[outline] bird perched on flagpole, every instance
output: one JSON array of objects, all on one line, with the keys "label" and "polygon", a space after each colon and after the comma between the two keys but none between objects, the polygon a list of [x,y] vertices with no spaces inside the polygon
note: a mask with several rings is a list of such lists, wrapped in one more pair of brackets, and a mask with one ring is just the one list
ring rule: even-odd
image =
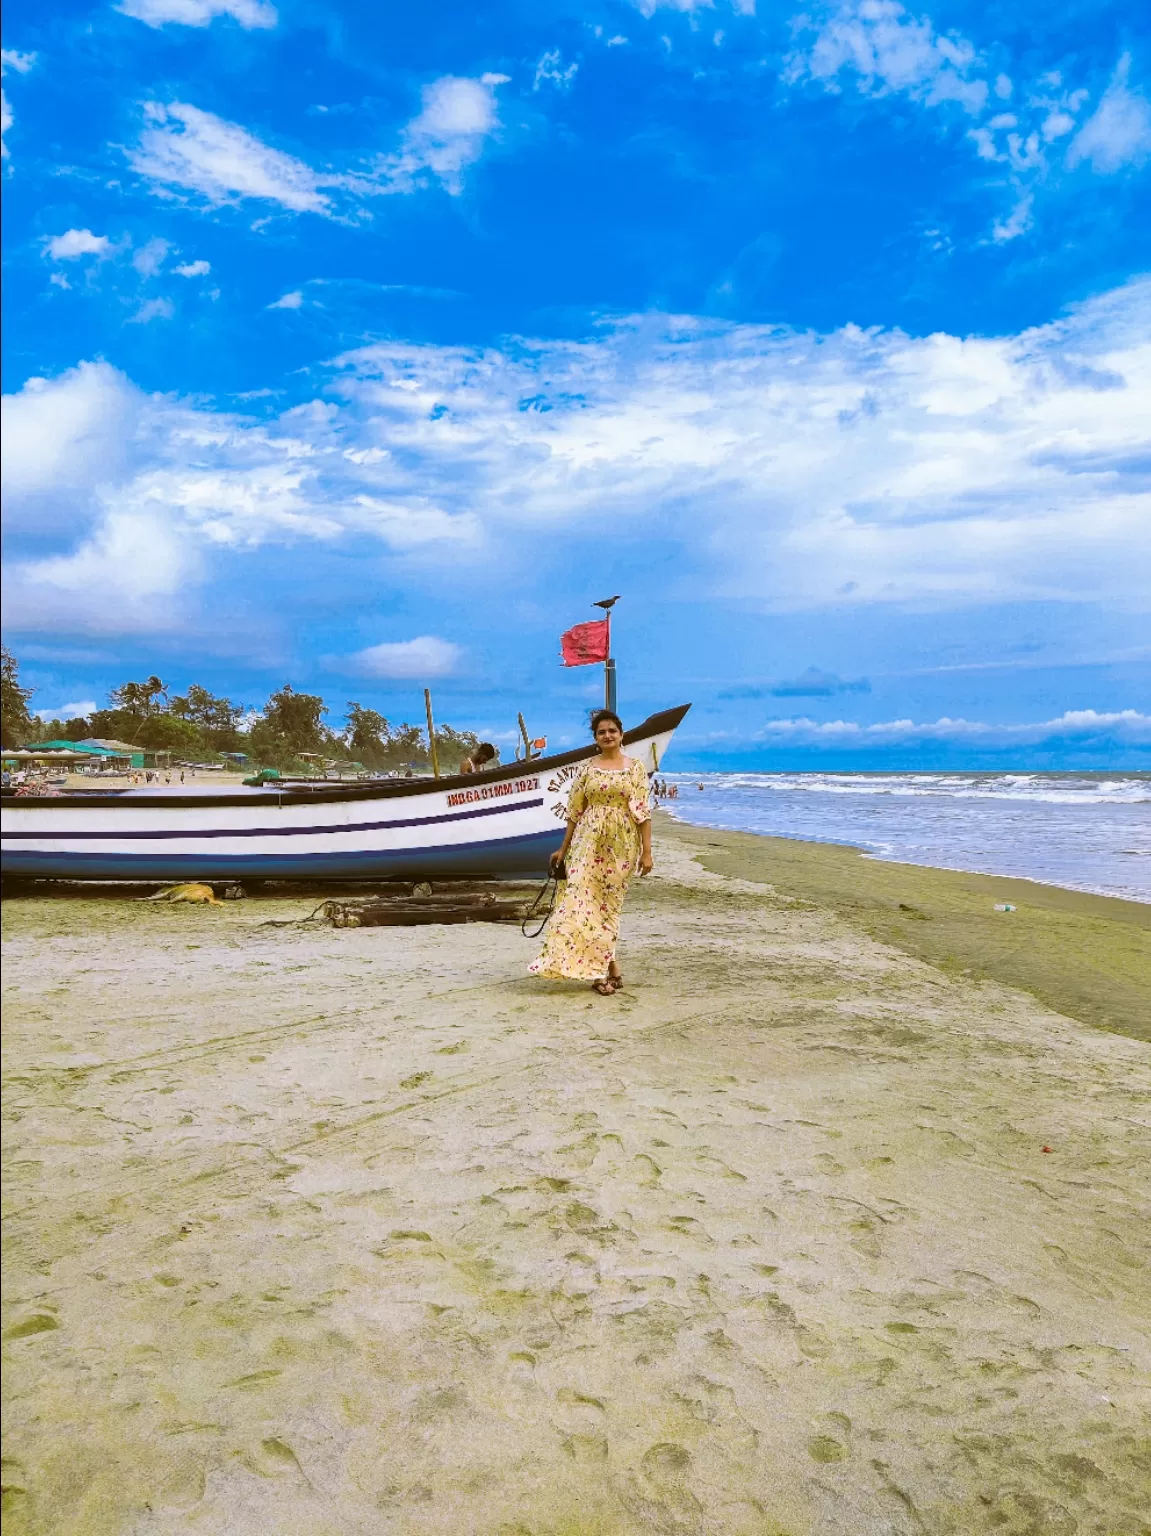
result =
[{"label": "bird perched on flagpole", "polygon": [[620,601],[620,595],[618,594],[607,599],[596,601],[593,605],[599,607],[609,613],[616,602]]}]

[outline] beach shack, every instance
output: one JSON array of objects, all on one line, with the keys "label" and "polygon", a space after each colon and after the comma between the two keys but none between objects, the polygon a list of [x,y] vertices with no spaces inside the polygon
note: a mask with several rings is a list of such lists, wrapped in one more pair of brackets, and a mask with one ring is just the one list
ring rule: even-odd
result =
[{"label": "beach shack", "polygon": [[[15,775],[15,786],[27,781],[30,774],[32,783],[42,782],[45,776],[54,772],[64,774],[90,771],[93,761],[104,761],[103,758],[76,748],[75,744],[70,743],[65,747],[49,745],[35,748],[3,750],[2,755],[3,782],[5,787],[13,787],[12,780]],[[47,780],[58,785],[66,783],[66,777]]]},{"label": "beach shack", "polygon": [[120,756],[128,756],[130,769],[167,769],[171,767],[174,754],[168,750],[153,750],[141,746],[112,739],[96,738],[87,738],[75,745]]},{"label": "beach shack", "polygon": [[[127,772],[134,766],[143,766],[143,756],[127,744],[97,742],[92,740],[78,742],[61,739],[36,744],[24,750],[34,753],[66,753],[79,760],[76,765],[81,768],[99,765],[115,772]],[[134,762],[139,755],[139,763]]]}]

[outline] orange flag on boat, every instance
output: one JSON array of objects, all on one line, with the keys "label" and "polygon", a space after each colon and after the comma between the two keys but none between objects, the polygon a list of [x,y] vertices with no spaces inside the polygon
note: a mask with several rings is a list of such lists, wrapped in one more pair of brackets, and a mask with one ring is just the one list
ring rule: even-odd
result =
[{"label": "orange flag on boat", "polygon": [[608,660],[610,652],[610,620],[591,621],[576,625],[561,636],[563,666],[569,667],[604,662]]}]

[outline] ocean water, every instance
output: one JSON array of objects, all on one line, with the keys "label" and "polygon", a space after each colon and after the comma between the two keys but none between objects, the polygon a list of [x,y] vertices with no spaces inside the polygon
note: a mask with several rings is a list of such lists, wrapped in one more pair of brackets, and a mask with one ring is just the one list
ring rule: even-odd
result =
[{"label": "ocean water", "polygon": [[1032,879],[1071,888],[1151,902],[1151,775],[1112,773],[939,773],[739,773],[661,774],[679,787],[678,798],[661,802],[678,819],[694,824],[807,840],[848,844],[880,859]]}]

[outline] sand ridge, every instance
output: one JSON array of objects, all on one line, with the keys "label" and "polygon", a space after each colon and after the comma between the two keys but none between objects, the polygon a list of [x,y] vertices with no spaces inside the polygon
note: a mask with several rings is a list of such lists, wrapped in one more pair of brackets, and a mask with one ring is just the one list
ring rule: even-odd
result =
[{"label": "sand ridge", "polygon": [[506,1536],[615,1536],[648,1531],[728,1536],[886,1536],[890,1533],[1137,1536],[1148,1529],[1147,1105],[1151,1079],[1146,1045],[1054,1014],[1023,993],[935,970],[784,889],[702,870],[688,841],[665,829],[657,839],[657,876],[629,895],[621,957],[629,987],[612,1000],[523,974],[533,947],[505,928],[330,930],[260,927],[312,903],[253,901],[209,909],[102,902],[6,902],[6,1509],[12,1531],[71,1533],[500,1533]]}]

